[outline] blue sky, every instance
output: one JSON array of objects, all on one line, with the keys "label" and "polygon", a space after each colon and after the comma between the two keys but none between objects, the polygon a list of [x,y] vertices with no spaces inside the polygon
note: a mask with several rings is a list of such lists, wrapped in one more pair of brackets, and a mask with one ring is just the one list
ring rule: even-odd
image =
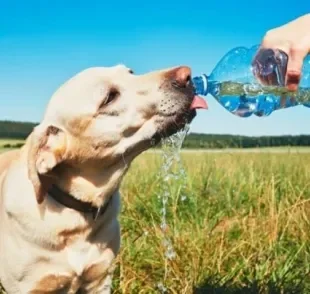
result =
[{"label": "blue sky", "polygon": [[[54,91],[65,81],[79,71],[91,66],[111,66],[122,62],[139,73],[182,64],[192,66],[193,74],[210,73],[221,57],[231,48],[242,45],[249,46],[259,43],[267,30],[285,23],[310,11],[310,0],[299,0],[294,7],[294,2],[265,0],[255,1],[240,0],[236,1],[169,1],[165,0],[147,1],[116,1],[110,0],[90,1],[0,0],[0,119],[8,119],[38,122],[42,117],[47,102]],[[278,111],[265,118],[239,118],[227,112],[212,97],[208,96],[209,111],[200,111],[191,128],[192,132],[255,135],[310,134],[310,109],[301,106],[290,109]]]}]

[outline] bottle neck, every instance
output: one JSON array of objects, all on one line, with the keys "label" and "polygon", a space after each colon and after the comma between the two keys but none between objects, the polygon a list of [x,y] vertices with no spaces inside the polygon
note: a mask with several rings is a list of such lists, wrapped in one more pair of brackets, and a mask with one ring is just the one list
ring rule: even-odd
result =
[{"label": "bottle neck", "polygon": [[195,89],[195,93],[199,95],[204,95],[204,96],[208,94],[208,76],[204,74],[201,75],[196,77],[195,76],[192,80]]}]

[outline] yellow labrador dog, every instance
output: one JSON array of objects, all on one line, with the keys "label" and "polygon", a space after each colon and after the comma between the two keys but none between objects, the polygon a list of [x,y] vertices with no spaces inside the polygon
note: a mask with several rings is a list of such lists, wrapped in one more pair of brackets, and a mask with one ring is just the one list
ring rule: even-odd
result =
[{"label": "yellow labrador dog", "polygon": [[120,248],[120,232],[117,218],[120,205],[119,186],[124,175],[133,159],[151,146],[150,141],[158,142],[161,138],[173,134],[195,117],[195,109],[206,107],[201,98],[195,97],[189,67],[181,67],[158,71],[138,76],[124,66],[120,65],[109,68],[91,68],[81,72],[62,85],[51,98],[42,121],[32,132],[21,150],[8,152],[0,156],[0,280],[7,293],[110,293],[112,269],[111,265]]}]

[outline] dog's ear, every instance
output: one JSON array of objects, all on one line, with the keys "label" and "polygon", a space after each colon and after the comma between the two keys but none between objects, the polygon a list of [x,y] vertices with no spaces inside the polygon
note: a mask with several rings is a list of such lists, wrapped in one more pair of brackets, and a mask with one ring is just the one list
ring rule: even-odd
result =
[{"label": "dog's ear", "polygon": [[53,182],[53,176],[51,172],[56,166],[64,160],[67,147],[65,132],[58,128],[52,125],[45,125],[43,124],[36,127],[30,137],[30,141],[28,157],[28,175],[33,185],[35,192],[37,201],[39,204],[43,202],[45,194],[46,194],[48,189]]}]

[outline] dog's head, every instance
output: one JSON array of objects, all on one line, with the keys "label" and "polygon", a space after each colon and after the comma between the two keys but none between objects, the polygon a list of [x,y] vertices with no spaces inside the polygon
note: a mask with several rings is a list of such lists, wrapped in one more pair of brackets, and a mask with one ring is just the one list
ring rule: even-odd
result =
[{"label": "dog's head", "polygon": [[[190,123],[195,116],[194,90],[191,80],[191,70],[187,67],[181,67],[153,72],[143,75],[135,75],[130,69],[120,65],[112,68],[91,68],[79,73],[59,88],[50,100],[43,120],[31,136],[30,161],[29,165],[32,171],[30,175],[33,180],[37,176],[46,175],[62,163],[80,168],[91,165],[93,169],[103,169],[125,159],[126,163],[130,163],[134,157],[151,146],[151,142],[159,142],[161,138],[171,135],[181,129],[186,123]],[[40,195],[37,200],[43,201]]]}]

